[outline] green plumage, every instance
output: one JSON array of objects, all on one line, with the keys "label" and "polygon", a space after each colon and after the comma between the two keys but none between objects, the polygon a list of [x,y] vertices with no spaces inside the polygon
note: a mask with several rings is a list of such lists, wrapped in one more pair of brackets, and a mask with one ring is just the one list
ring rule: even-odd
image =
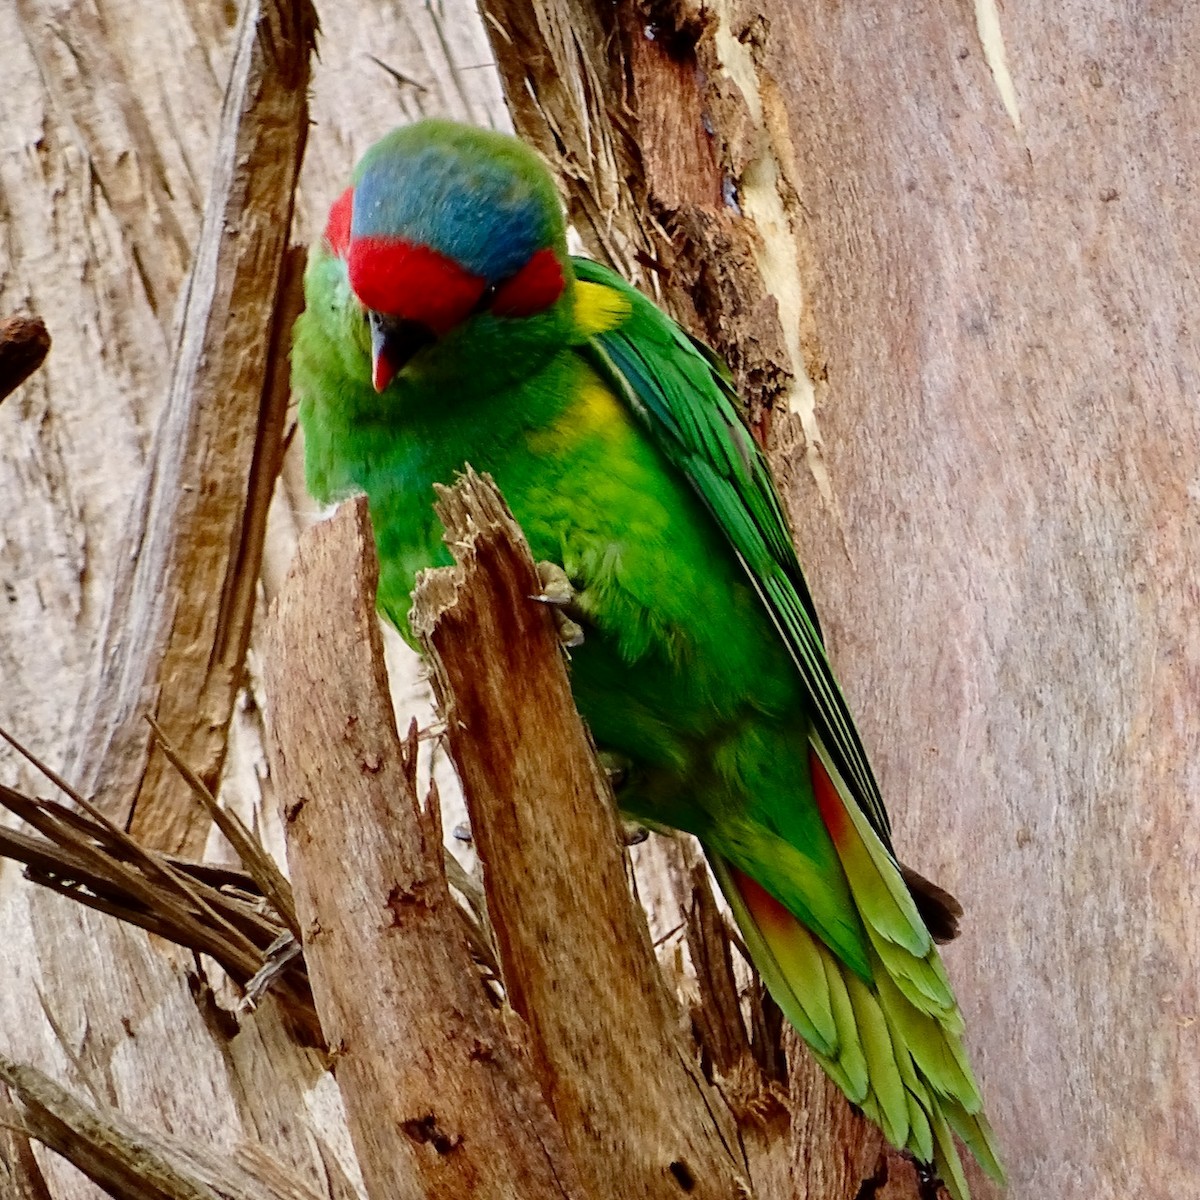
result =
[{"label": "green plumage", "polygon": [[[406,635],[410,592],[419,569],[449,562],[432,509],[433,484],[451,482],[465,463],[493,474],[538,557],[563,564],[587,620],[585,641],[571,656],[572,689],[597,742],[632,764],[619,801],[631,816],[694,833],[703,844],[767,985],[838,1084],[898,1145],[935,1164],[956,1196],[966,1193],[948,1122],[990,1172],[1000,1174],[960,1038],[961,1018],[922,914],[941,903],[920,887],[915,901],[893,857],[888,822],[869,763],[826,657],[815,613],[765,460],[741,422],[725,366],[626,283],[596,264],[566,257],[562,223],[539,160],[511,138],[427,121],[388,136],[356,176],[356,201],[376,184],[369,172],[386,162],[400,227],[393,234],[450,254],[469,228],[474,249],[462,259],[489,287],[471,311],[401,368],[380,394],[372,387],[371,336],[336,237],[313,249],[306,278],[307,310],[297,323],[293,360],[310,490],[322,502],[364,491],[369,499],[381,561],[380,609]],[[513,317],[490,311],[484,301],[506,282],[487,273],[525,226],[539,229],[564,270],[563,293],[540,311]]]}]

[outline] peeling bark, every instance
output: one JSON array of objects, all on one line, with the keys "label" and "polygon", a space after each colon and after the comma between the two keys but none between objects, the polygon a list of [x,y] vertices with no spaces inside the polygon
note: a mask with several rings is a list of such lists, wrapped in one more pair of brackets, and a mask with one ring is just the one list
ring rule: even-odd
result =
[{"label": "peeling bark", "polygon": [[422,803],[416,789],[416,729],[403,748],[395,729],[375,604],[378,568],[365,500],[358,500],[306,534],[270,625],[267,688],[272,707],[272,758],[287,822],[288,854],[316,1004],[329,1045],[371,1200],[476,1197],[581,1198],[588,1193],[575,1182],[575,1166],[522,1055],[516,1051],[473,966],[444,873],[441,830],[436,795]]}]

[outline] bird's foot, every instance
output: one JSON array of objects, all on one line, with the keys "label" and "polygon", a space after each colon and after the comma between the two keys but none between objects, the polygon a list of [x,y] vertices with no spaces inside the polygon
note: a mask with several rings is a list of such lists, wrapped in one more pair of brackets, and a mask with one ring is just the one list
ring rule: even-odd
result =
[{"label": "bird's foot", "polygon": [[632,820],[621,819],[621,833],[623,844],[627,847],[638,845],[644,842],[648,839],[650,831],[644,826]]},{"label": "bird's foot", "polygon": [[553,612],[561,644],[568,648],[578,647],[584,642],[583,612],[577,602],[577,593],[565,571],[559,564],[543,560],[536,565],[542,592],[530,598],[550,606]]},{"label": "bird's foot", "polygon": [[[628,758],[621,754],[611,750],[602,749],[597,752],[597,758],[614,793],[618,795],[628,779],[632,764]],[[626,847],[640,844],[648,838],[649,830],[638,822],[622,817],[620,820],[622,841]]]}]

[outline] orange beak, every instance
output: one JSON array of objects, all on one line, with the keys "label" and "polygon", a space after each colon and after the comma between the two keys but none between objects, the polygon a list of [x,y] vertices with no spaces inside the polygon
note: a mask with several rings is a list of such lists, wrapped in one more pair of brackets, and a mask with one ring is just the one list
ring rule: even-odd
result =
[{"label": "orange beak", "polygon": [[436,335],[425,325],[416,321],[392,318],[371,310],[369,314],[372,354],[372,383],[376,392],[381,393],[389,386],[397,372],[403,369],[416,354],[436,340]]}]

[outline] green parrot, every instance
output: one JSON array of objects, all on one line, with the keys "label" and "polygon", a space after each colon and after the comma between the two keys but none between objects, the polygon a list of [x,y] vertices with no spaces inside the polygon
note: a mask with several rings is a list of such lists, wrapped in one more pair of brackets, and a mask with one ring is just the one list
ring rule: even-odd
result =
[{"label": "green parrot", "polygon": [[953,936],[959,909],[950,896],[899,864],[876,781],[826,655],[819,624],[768,466],[742,421],[727,367],[610,269],[567,254],[563,211],[553,181],[536,153],[508,135],[427,119],[388,134],[365,153],[310,257],[305,279],[306,309],[295,325],[292,374],[304,431],[307,487],[322,503],[367,494],[381,565],[378,607],[407,639],[411,590],[419,570],[451,563],[432,506],[434,483],[451,483],[465,464],[492,473],[538,558],[563,566],[587,632],[570,663],[573,694],[598,746],[628,765],[619,804],[634,819],[697,836],[767,988],[833,1080],[894,1144],[935,1169],[958,1200],[969,1195],[952,1130],[996,1180],[1003,1175],[962,1041],[963,1021],[933,940]]}]

